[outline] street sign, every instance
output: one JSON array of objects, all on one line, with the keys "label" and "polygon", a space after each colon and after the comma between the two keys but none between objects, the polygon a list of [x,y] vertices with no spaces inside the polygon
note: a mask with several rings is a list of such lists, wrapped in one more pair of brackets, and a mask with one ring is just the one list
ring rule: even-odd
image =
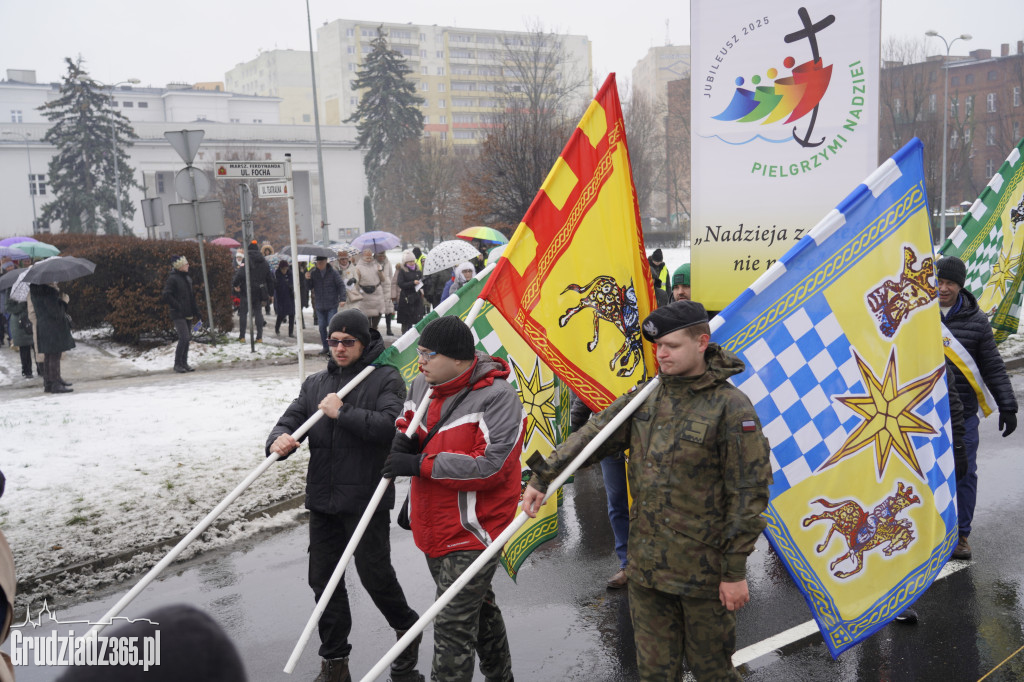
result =
[{"label": "street sign", "polygon": [[[209,193],[212,188],[212,184],[207,174],[198,168],[190,167],[182,169],[175,174],[174,183],[175,189],[178,195],[185,201],[193,201],[205,198]],[[190,168],[194,174],[195,185],[195,189],[193,192],[193,184],[189,174]]]},{"label": "street sign", "polygon": [[164,220],[163,203],[161,198],[156,198],[142,199],[141,204],[144,223],[147,228],[164,225]]},{"label": "street sign", "polygon": [[195,157],[201,142],[205,134],[204,130],[184,130],[180,131],[168,131],[164,133],[165,137],[186,164],[191,165]]},{"label": "street sign", "polygon": [[288,181],[268,181],[257,183],[258,193],[258,198],[288,198]]},{"label": "street sign", "polygon": [[215,173],[218,178],[242,178],[247,179],[270,178],[286,178],[285,167],[285,162],[266,161],[262,162],[250,161],[215,162]]},{"label": "street sign", "polygon": [[[172,231],[172,236],[176,239],[195,238],[198,232],[195,219],[195,210],[192,203],[169,204],[168,209]],[[225,230],[223,204],[219,201],[197,201],[198,207],[199,219],[203,235],[207,237],[224,235]]]}]

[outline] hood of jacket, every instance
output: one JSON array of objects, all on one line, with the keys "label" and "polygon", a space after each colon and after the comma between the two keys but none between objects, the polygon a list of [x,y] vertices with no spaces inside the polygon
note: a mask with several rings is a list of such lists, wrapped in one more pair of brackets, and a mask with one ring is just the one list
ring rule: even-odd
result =
[{"label": "hood of jacket", "polygon": [[690,382],[690,386],[693,391],[704,390],[725,382],[730,378],[745,371],[745,365],[741,359],[733,353],[722,348],[716,343],[709,343],[704,356],[707,368],[704,373],[696,377],[684,377],[662,374],[658,375],[667,387],[677,383]]}]

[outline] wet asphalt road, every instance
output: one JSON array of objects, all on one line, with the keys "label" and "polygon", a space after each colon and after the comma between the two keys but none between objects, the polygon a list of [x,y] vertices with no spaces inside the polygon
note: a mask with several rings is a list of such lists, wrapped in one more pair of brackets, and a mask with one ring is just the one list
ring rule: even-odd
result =
[{"label": "wet asphalt road", "polygon": [[[1020,559],[1024,543],[1024,433],[1019,431],[1007,439],[999,437],[994,416],[982,422],[979,462],[979,500],[972,537],[973,562],[951,562],[959,570],[936,582],[915,606],[922,619],[918,625],[891,624],[833,661],[818,633],[763,654],[739,668],[747,681],[922,680],[1023,680],[1024,668],[1024,568]],[[495,590],[508,627],[516,678],[597,681],[637,680],[626,594],[604,588],[604,582],[616,567],[598,467],[586,469],[566,492],[560,537],[534,553],[522,569],[517,583],[496,574]],[[214,615],[238,646],[251,680],[312,680],[318,669],[315,635],[292,676],[281,671],[315,604],[306,582],[305,524],[244,542],[234,550],[214,552],[174,568],[137,598],[122,615],[137,617],[157,606],[180,601],[195,605]],[[739,615],[737,653],[750,655],[748,647],[809,620],[809,609],[763,537],[747,565],[753,601]],[[346,575],[354,618],[352,672],[358,680],[394,642],[393,634],[360,587],[354,570]],[[410,533],[395,527],[392,534],[394,564],[412,607],[422,612],[433,602],[434,586]],[[59,620],[98,618],[129,588],[125,587],[59,611]],[[18,681],[55,680],[60,670],[23,668],[17,671]],[[432,630],[428,628],[420,654],[420,671],[429,670]],[[1024,395],[1024,374],[1019,369],[1012,377],[1019,402]]]}]

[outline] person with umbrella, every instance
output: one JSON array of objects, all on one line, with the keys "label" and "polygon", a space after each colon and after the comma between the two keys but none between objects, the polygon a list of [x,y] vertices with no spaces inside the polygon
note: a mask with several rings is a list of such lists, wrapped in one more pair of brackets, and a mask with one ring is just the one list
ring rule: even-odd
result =
[{"label": "person with umbrella", "polygon": [[[32,354],[34,347],[33,329],[29,320],[27,299],[18,299],[9,294],[6,305],[10,318],[10,332],[12,345],[18,348],[20,355],[22,374],[25,379],[32,379],[34,375],[32,369]],[[27,287],[23,282],[20,286]]]},{"label": "person with umbrella", "polygon": [[171,319],[178,337],[173,370],[178,373],[194,372],[194,368],[188,365],[187,358],[191,336],[191,320],[199,317],[198,307],[195,300],[193,282],[188,273],[189,264],[185,255],[172,258],[172,271],[165,282],[161,298],[168,306]]},{"label": "person with umbrella", "polygon": [[360,260],[357,264],[357,284],[364,294],[357,307],[368,317],[371,329],[377,328],[385,308],[385,299],[390,293],[384,289],[390,285],[390,280],[386,279],[385,273],[382,265],[375,261],[373,251],[368,247],[363,249]]},{"label": "person with umbrella", "polygon": [[34,332],[35,345],[37,352],[43,355],[44,393],[68,393],[73,391],[69,384],[62,379],[60,366],[62,353],[75,348],[76,344],[71,334],[70,318],[67,313],[69,298],[67,294],[60,291],[55,281],[43,284],[31,283],[29,287],[29,314]]},{"label": "person with umbrella", "polygon": [[402,328],[403,335],[424,317],[425,312],[422,291],[422,275],[417,265],[417,259],[412,251],[405,251],[403,255],[403,265],[396,273],[396,284],[399,291],[397,310],[397,319]]}]

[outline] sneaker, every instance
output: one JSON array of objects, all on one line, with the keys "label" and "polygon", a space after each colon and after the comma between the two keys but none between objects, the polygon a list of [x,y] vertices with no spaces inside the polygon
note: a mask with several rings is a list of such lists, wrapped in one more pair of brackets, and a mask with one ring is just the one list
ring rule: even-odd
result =
[{"label": "sneaker", "polygon": [[322,659],[322,662],[320,674],[315,678],[314,682],[350,682],[351,678],[348,667],[348,657],[337,659]]},{"label": "sneaker", "polygon": [[917,612],[911,608],[907,608],[896,616],[895,621],[899,623],[908,624],[912,625],[917,623],[919,618]]},{"label": "sneaker", "polygon": [[243,337],[239,337],[238,339],[239,343],[245,343],[246,339]]},{"label": "sneaker", "polygon": [[173,371],[177,373],[187,373],[188,371],[187,369],[181,366],[174,366]]},{"label": "sneaker", "polygon": [[961,535],[957,544],[952,554],[952,559],[965,560],[970,560],[972,557],[972,552],[966,536]]},{"label": "sneaker", "polygon": [[621,569],[608,580],[606,584],[609,589],[620,589],[626,586],[628,581],[624,569]]}]

